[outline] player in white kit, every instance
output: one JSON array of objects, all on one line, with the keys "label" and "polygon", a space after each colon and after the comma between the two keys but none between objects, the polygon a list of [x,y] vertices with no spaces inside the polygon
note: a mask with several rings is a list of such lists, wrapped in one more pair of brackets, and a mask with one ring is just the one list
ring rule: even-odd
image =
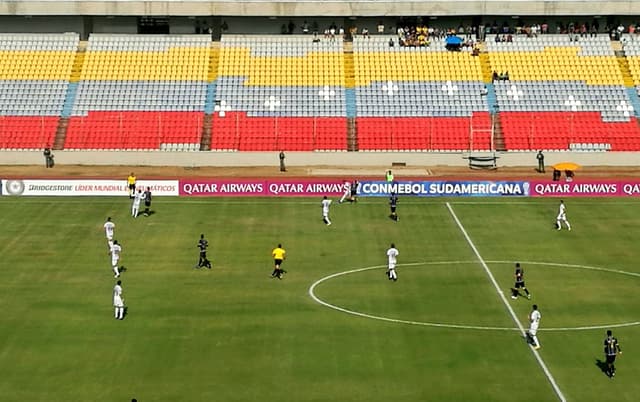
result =
[{"label": "player in white kit", "polygon": [[386,252],[388,259],[388,264],[387,275],[390,281],[391,280],[397,281],[397,275],[395,270],[397,261],[397,256],[399,255],[399,251],[395,247],[394,243],[391,243],[390,247]]},{"label": "player in white kit", "polygon": [[121,286],[121,282],[119,279],[113,289],[113,303],[115,310],[114,315],[116,319],[122,320],[124,317],[124,304],[123,291]]},{"label": "player in white kit", "polygon": [[111,220],[111,217],[108,217],[107,220],[103,226],[105,230],[105,234],[107,239],[109,248],[113,245],[113,239],[114,235],[115,225]]},{"label": "player in white kit", "polygon": [[339,201],[339,203],[343,203],[350,195],[350,193],[351,183],[348,181],[343,182],[344,192],[342,196]]},{"label": "player in white kit", "polygon": [[323,220],[326,225],[331,225],[331,222],[329,218],[329,208],[332,202],[332,200],[328,199],[327,196],[324,196],[321,205],[322,203],[322,210]]},{"label": "player in white kit", "polygon": [[132,206],[132,217],[137,218],[139,211],[141,202],[145,199],[145,193],[142,192],[142,189],[138,189],[134,196]]},{"label": "player in white kit", "polygon": [[532,311],[529,315],[530,327],[527,333],[527,335],[535,349],[540,349],[540,344],[537,337],[537,332],[541,318],[541,314],[538,309],[538,306],[534,304],[532,307]]},{"label": "player in white kit", "polygon": [[571,226],[569,222],[566,217],[566,208],[564,203],[562,199],[560,202],[559,211],[557,217],[556,224],[557,230],[561,230],[562,228],[562,222],[564,222],[567,227],[568,230],[571,231]]},{"label": "player in white kit", "polygon": [[118,278],[120,275],[118,265],[122,249],[120,245],[117,240],[114,240],[112,245],[110,249],[111,259],[112,268],[115,274],[115,278]]}]

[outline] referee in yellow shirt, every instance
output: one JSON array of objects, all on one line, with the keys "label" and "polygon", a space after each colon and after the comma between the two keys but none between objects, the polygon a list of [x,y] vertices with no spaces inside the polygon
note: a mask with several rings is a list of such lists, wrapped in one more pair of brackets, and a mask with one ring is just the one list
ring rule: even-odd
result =
[{"label": "referee in yellow shirt", "polygon": [[283,249],[281,244],[277,244],[279,245],[273,249],[272,254],[274,261],[274,270],[271,276],[275,278],[282,279],[282,276],[285,271],[281,267],[282,262],[286,257],[286,251]]},{"label": "referee in yellow shirt", "polygon": [[136,177],[133,172],[128,176],[127,181],[127,183],[129,191],[129,196],[130,198],[134,198],[136,185]]}]

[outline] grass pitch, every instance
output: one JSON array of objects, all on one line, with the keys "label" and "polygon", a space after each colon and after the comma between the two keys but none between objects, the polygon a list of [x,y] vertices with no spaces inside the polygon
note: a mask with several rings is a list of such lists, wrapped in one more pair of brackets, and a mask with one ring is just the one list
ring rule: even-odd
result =
[{"label": "grass pitch", "polygon": [[[573,232],[553,230],[558,199],[400,199],[398,223],[389,220],[386,199],[365,199],[355,205],[331,205],[332,226],[322,224],[319,199],[198,199],[156,198],[151,217],[130,218],[128,198],[10,198],[0,198],[2,281],[0,287],[0,400],[5,401],[206,401],[550,401],[559,400],[533,353],[520,336],[513,321],[482,265],[486,264],[523,325],[533,302],[541,309],[540,355],[568,401],[637,401],[640,385],[635,377],[640,368],[640,355],[635,351],[640,328],[636,326],[612,328],[625,353],[617,359],[618,375],[612,381],[599,368],[605,329],[593,327],[640,322],[640,309],[637,235],[640,222],[640,202],[635,200],[579,199],[566,201]],[[124,321],[114,320],[111,296],[114,281],[102,225],[108,215],[116,222],[116,237],[123,246],[122,264],[128,269],[121,277],[128,313]],[[533,299],[509,299],[515,261],[521,261]],[[202,232],[209,241],[213,270],[193,270],[198,256],[196,242]],[[271,279],[273,248],[280,242],[287,251],[285,280]],[[325,280],[315,286],[315,295],[327,303],[372,317],[350,315],[318,304],[309,294],[310,286],[328,275],[361,268],[371,268]],[[393,241],[400,251],[397,283],[385,278],[386,250]],[[446,207],[447,200],[479,253],[481,262]],[[432,324],[494,328],[478,329],[436,327]],[[373,317],[407,322],[382,321]]]}]

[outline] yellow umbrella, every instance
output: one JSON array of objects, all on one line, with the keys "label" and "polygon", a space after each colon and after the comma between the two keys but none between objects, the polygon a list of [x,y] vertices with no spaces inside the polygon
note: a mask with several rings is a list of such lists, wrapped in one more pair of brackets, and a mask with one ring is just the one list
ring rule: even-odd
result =
[{"label": "yellow umbrella", "polygon": [[574,171],[580,168],[581,166],[576,163],[572,162],[563,162],[553,165],[554,170],[566,171],[564,170]]}]

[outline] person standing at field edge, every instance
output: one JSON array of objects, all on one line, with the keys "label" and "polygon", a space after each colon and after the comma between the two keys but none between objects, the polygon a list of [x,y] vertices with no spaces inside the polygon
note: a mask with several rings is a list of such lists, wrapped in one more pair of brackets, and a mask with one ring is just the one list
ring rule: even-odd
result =
[{"label": "person standing at field edge", "polygon": [[539,150],[536,156],[536,158],[538,162],[538,172],[541,173],[545,173],[544,155],[542,151],[543,150]]},{"label": "person standing at field edge", "polygon": [[279,154],[280,168],[280,172],[286,172],[285,159],[285,153],[282,151],[281,150]]},{"label": "person standing at field edge", "polygon": [[286,251],[283,249],[281,244],[277,244],[279,245],[275,248],[274,248],[272,252],[272,256],[274,259],[274,270],[271,276],[274,278],[282,279],[282,276],[285,271],[281,267],[282,263],[286,257]]},{"label": "person standing at field edge", "polygon": [[134,198],[136,186],[136,181],[137,181],[136,177],[133,172],[128,176],[127,181],[127,183],[129,194],[130,199]]}]

